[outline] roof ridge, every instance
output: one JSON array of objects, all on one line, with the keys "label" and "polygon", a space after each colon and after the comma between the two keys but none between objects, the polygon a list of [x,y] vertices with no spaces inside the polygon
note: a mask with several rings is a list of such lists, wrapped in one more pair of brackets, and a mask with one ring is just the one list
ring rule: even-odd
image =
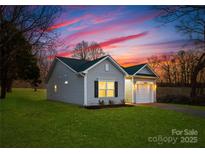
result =
[{"label": "roof ridge", "polygon": [[67,57],[64,57],[56,56],[57,58],[61,58],[73,60],[79,61],[83,61],[90,62],[87,60],[79,59]]},{"label": "roof ridge", "polygon": [[141,63],[143,64],[134,65],[126,67],[122,67],[124,68],[128,68],[135,67],[142,65],[146,65],[148,63]]},{"label": "roof ridge", "polygon": [[[104,56],[103,56],[94,60],[88,61],[87,61],[83,64],[78,66],[78,68],[80,68],[84,65],[95,62],[96,61],[100,60],[108,56],[106,55]],[[90,67],[95,64],[95,63],[90,66]]]},{"label": "roof ridge", "polygon": [[85,70],[93,65],[104,58],[108,57],[108,55],[104,55],[106,56],[103,56],[94,60],[88,61],[90,60],[83,60],[74,58],[64,57],[60,57],[56,56],[56,59],[57,57],[60,61],[61,60],[68,65],[73,69],[78,72],[84,71]]}]

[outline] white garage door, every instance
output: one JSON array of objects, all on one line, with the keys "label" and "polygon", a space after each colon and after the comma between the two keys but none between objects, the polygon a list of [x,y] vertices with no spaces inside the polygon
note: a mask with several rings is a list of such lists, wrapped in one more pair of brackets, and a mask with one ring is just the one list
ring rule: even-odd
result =
[{"label": "white garage door", "polygon": [[136,87],[136,95],[135,102],[138,103],[147,103],[154,102],[154,92],[152,86],[154,85],[150,84],[137,84]]}]

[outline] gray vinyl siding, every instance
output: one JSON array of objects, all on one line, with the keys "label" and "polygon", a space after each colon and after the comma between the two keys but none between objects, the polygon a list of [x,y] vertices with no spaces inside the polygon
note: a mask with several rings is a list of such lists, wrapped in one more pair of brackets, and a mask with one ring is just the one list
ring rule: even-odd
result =
[{"label": "gray vinyl siding", "polygon": [[[107,59],[94,67],[88,71],[87,76],[87,102],[88,106],[91,105],[96,105],[100,104],[98,102],[99,99],[103,99],[107,105],[109,100],[113,100],[115,104],[119,104],[124,98],[124,91],[125,85],[124,74],[114,65]],[[94,95],[94,81],[98,81],[100,80],[108,80],[117,81],[118,83],[118,97],[106,98],[95,98]],[[105,65],[106,63],[109,64],[109,70],[107,73],[105,70]]]},{"label": "gray vinyl siding", "polygon": [[154,75],[154,73],[147,67],[144,68],[137,73],[138,74],[143,74]]},{"label": "gray vinyl siding", "polygon": [[[52,100],[56,100],[68,103],[78,104],[79,105],[83,105],[84,103],[84,78],[81,76],[76,74],[68,68],[62,63],[58,61],[57,61],[53,71],[47,84],[47,99]],[[54,87],[55,83],[57,86],[57,92],[54,92]],[[68,84],[63,83],[68,80]]]}]

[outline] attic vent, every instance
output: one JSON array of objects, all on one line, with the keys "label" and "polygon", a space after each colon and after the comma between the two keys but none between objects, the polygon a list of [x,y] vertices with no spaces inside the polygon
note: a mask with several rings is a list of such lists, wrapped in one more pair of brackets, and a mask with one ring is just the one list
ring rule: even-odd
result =
[{"label": "attic vent", "polygon": [[105,64],[105,71],[109,71],[109,64]]}]

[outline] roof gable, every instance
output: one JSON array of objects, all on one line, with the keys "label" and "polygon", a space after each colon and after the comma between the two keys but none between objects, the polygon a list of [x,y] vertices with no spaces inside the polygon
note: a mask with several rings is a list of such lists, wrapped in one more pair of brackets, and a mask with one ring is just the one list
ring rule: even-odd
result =
[{"label": "roof gable", "polygon": [[147,66],[144,67],[137,71],[135,75],[139,75],[150,76],[156,76],[151,69]]},{"label": "roof gable", "polygon": [[129,75],[137,75],[146,76],[157,77],[157,76],[154,71],[150,68],[148,64],[139,64],[141,65],[136,65],[125,68],[124,68]]},{"label": "roof gable", "polygon": [[126,72],[130,75],[133,75],[143,67],[147,64],[139,64],[141,65],[136,65],[124,68]]},{"label": "roof gable", "polygon": [[76,72],[80,72],[85,70],[93,65],[102,59],[106,57],[107,56],[104,56],[102,57],[92,61],[82,60],[72,58],[58,57],[57,58],[70,67],[76,71]]}]

